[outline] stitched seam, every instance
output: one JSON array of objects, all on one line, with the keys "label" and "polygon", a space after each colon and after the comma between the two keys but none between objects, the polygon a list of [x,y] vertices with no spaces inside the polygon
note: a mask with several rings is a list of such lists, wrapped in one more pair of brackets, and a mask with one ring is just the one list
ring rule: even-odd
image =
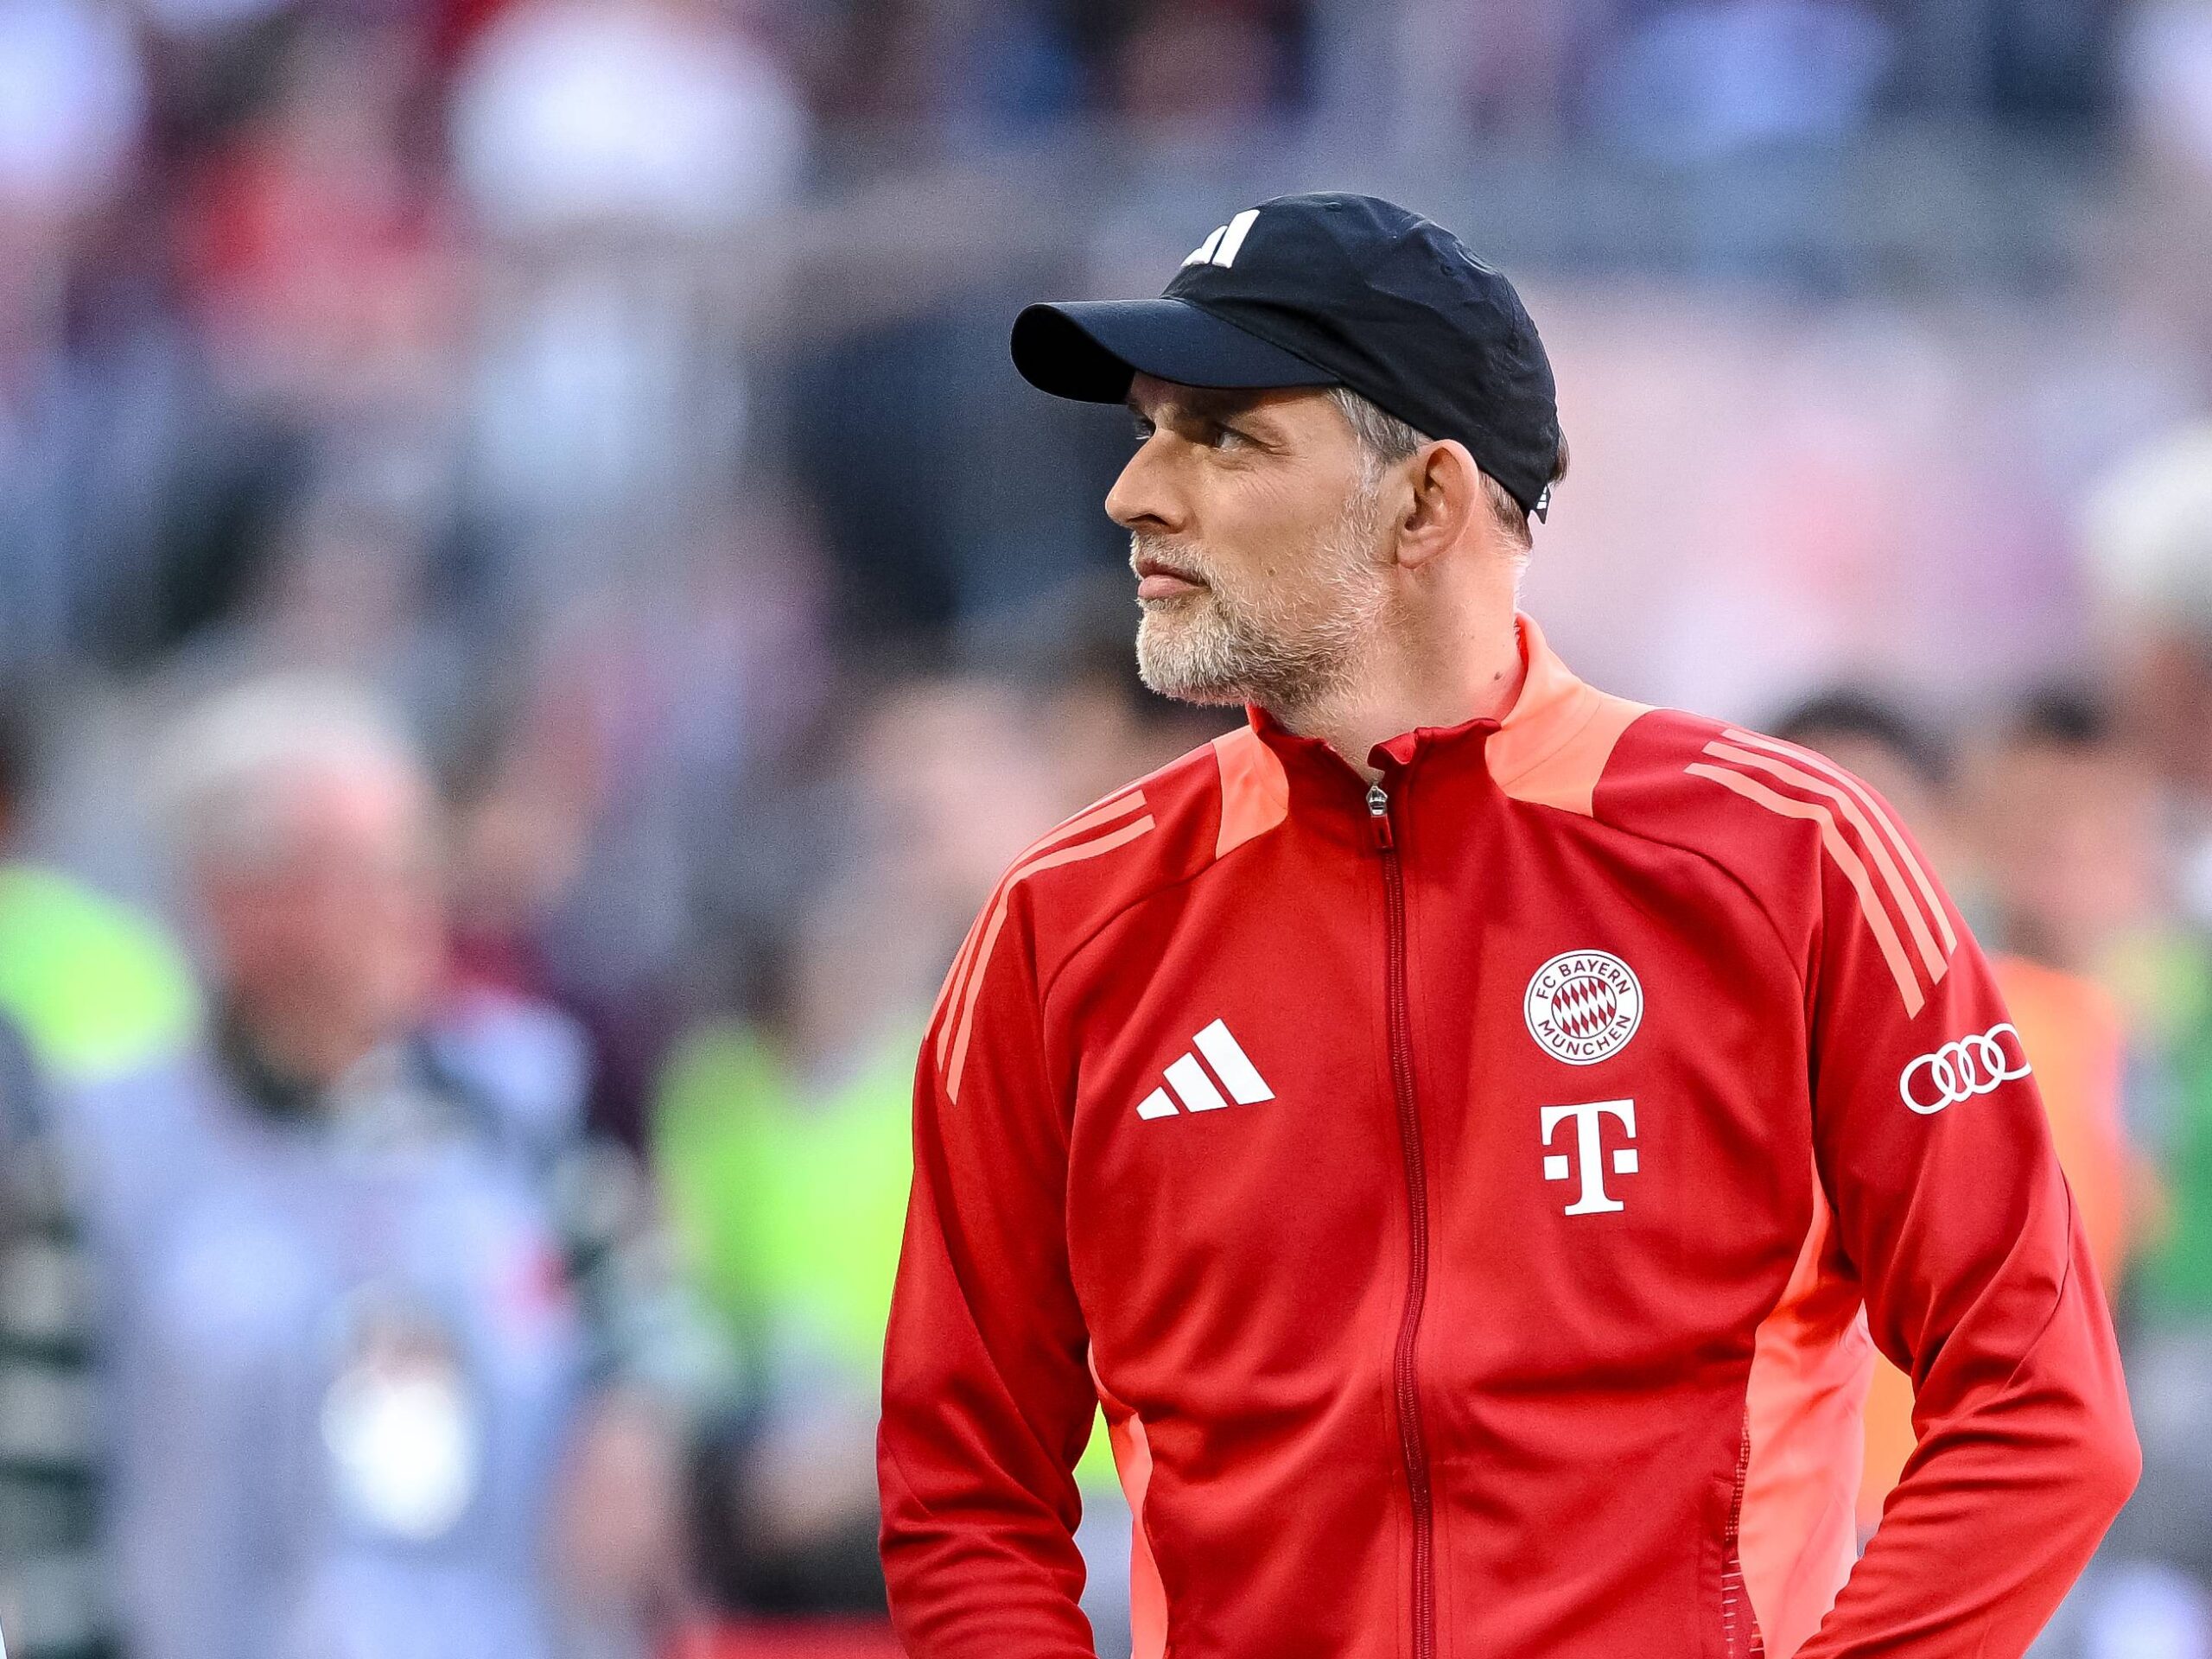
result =
[{"label": "stitched seam", "polygon": [[[1211,859],[1198,868],[1141,893],[1110,912],[1072,945],[1040,988],[1038,1005],[1041,1014],[1059,980],[1074,963],[1077,957],[1096,943],[1112,925],[1139,906],[1185,886],[1218,868],[1225,859]],[[1242,848],[1231,849],[1231,856]]]},{"label": "stitched seam", "polygon": [[1744,878],[1713,855],[1692,845],[1637,830],[1598,815],[1593,788],[1592,812],[1588,816],[1548,803],[1515,799],[1510,804],[1519,810],[1555,813],[1574,821],[1598,823],[1611,831],[1650,845],[1666,848],[1698,860],[1724,877],[1747,900],[1766,925],[1783,960],[1788,963],[1802,990],[1809,997],[1809,982],[1805,965],[1789,946],[1786,934],[1765,902]]}]

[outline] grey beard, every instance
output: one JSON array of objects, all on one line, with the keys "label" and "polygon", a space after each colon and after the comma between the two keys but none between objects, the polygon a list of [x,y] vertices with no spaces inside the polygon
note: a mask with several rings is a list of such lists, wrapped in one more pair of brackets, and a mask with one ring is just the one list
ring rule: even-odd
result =
[{"label": "grey beard", "polygon": [[1294,635],[1272,632],[1248,614],[1226,605],[1211,592],[1173,603],[1205,608],[1202,615],[1167,619],[1149,607],[1138,628],[1136,651],[1140,677],[1148,689],[1164,696],[1198,705],[1260,704],[1277,711],[1310,707],[1332,696],[1347,679],[1355,642],[1334,625]]},{"label": "grey beard", "polygon": [[1281,715],[1325,704],[1344,688],[1362,659],[1381,613],[1385,591],[1363,552],[1368,515],[1356,500],[1348,505],[1345,518],[1314,552],[1320,578],[1331,587],[1333,603],[1319,620],[1296,617],[1266,595],[1233,600],[1214,588],[1173,601],[1146,603],[1135,641],[1140,677],[1147,688],[1164,696],[1198,705],[1257,704]]}]

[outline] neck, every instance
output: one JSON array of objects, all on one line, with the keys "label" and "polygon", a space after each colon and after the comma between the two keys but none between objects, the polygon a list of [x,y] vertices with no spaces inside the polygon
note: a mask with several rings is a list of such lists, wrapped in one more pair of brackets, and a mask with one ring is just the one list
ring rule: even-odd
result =
[{"label": "neck", "polygon": [[373,1035],[267,1003],[249,1007],[235,999],[225,1012],[224,1046],[233,1062],[247,1072],[252,1085],[304,1109],[315,1106],[332,1086],[381,1044]]},{"label": "neck", "polygon": [[1518,697],[1525,671],[1510,594],[1503,605],[1490,605],[1444,623],[1434,618],[1406,620],[1383,631],[1343,688],[1302,707],[1267,710],[1287,729],[1325,741],[1362,775],[1371,779],[1379,774],[1368,758],[1377,745],[1409,730],[1458,726],[1476,719],[1503,717]]}]

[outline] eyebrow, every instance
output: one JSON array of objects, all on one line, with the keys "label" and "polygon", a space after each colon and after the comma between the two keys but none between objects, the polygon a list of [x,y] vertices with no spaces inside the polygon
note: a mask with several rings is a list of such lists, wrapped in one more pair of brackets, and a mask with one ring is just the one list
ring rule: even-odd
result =
[{"label": "eyebrow", "polygon": [[[1175,412],[1216,419],[1249,414],[1257,406],[1260,394],[1255,391],[1205,388],[1185,388],[1179,396],[1162,400],[1158,407],[1162,413]],[[1131,394],[1122,401],[1130,413],[1139,419],[1154,419]]]}]

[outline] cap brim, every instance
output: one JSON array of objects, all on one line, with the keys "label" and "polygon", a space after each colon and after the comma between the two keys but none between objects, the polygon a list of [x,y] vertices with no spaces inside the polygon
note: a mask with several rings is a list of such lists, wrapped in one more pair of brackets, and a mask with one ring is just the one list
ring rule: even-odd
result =
[{"label": "cap brim", "polygon": [[1137,372],[1185,385],[1223,389],[1247,389],[1333,385],[1337,377],[1181,298],[1145,300],[1052,302],[1029,305],[1014,324],[1010,349],[1017,369],[1033,386],[1058,397],[1096,403],[1122,403]]}]

